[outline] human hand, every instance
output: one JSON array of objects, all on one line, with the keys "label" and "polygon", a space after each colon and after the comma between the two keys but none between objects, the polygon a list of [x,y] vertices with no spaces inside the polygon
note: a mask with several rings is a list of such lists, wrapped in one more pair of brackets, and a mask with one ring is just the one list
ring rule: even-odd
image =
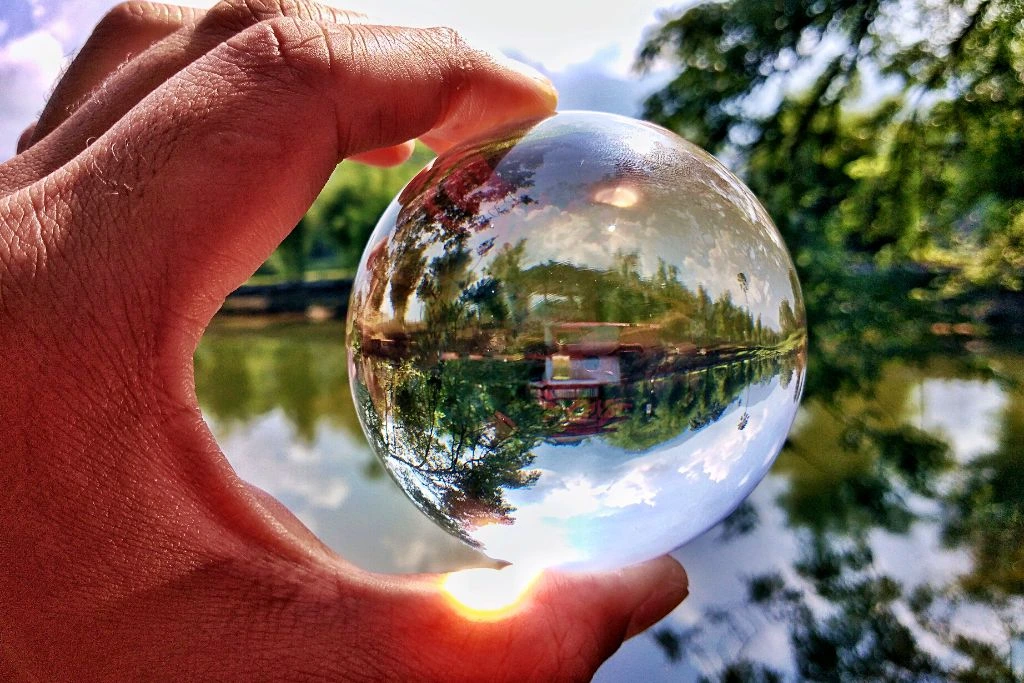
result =
[{"label": "human hand", "polygon": [[24,134],[17,156],[0,166],[0,618],[0,680],[563,680],[588,678],[625,638],[660,619],[686,595],[686,574],[671,558],[609,574],[547,575],[509,612],[478,620],[453,607],[436,576],[384,576],[364,572],[335,556],[279,504],[236,478],[203,421],[194,392],[192,353],[206,325],[228,293],[255,271],[308,207],[338,161],[346,157],[384,164],[404,160],[415,137],[438,149],[506,120],[544,114],[555,106],[553,89],[468,46],[450,31],[375,26],[356,16],[307,3],[235,0],[206,12],[144,3],[121,5],[106,17],[63,78],[35,127]]}]

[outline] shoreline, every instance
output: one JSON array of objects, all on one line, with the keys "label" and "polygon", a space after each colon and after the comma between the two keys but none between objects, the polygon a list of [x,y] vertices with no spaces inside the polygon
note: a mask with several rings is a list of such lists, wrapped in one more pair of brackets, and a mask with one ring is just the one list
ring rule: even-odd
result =
[{"label": "shoreline", "polygon": [[[229,295],[215,317],[219,321],[233,320],[232,326],[256,328],[279,324],[337,321],[345,321],[354,280],[350,278],[330,279],[241,286]],[[957,337],[988,342],[999,345],[1019,343],[1024,333],[1024,292],[1003,291],[995,292],[979,292],[966,297],[975,314],[964,316],[965,301],[949,302],[950,322],[932,325],[930,332],[937,337]],[[982,323],[988,330],[979,330],[976,323]]]}]

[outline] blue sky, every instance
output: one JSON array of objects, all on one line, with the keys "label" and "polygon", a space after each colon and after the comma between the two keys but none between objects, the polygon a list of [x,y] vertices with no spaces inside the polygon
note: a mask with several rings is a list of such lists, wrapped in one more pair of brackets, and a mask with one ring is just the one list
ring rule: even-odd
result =
[{"label": "blue sky", "polygon": [[[588,109],[635,115],[644,96],[665,81],[663,73],[641,78],[630,69],[646,29],[656,23],[659,12],[678,4],[668,0],[628,0],[589,2],[578,0],[524,0],[498,5],[472,0],[352,0],[327,3],[365,12],[384,23],[426,26],[449,25],[458,28],[472,43],[519,58],[547,73],[561,90],[561,109]],[[0,161],[13,155],[18,134],[37,116],[61,70],[84,42],[92,27],[116,0],[1,0],[0,5]],[[187,0],[181,4],[209,6],[211,1]]]}]

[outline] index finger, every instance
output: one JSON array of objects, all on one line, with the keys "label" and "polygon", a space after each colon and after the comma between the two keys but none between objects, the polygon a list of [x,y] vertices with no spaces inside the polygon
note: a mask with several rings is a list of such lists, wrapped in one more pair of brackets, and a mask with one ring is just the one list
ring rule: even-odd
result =
[{"label": "index finger", "polygon": [[[548,81],[529,77],[467,44],[453,30],[329,24],[290,18],[278,18],[256,24],[218,46],[157,88],[50,182],[78,196],[103,197],[104,220],[94,222],[101,236],[69,235],[83,244],[66,250],[85,260],[95,245],[126,254],[94,256],[97,262],[113,258],[147,266],[149,273],[124,273],[127,278],[164,278],[145,287],[159,297],[158,309],[180,319],[184,310],[194,329],[174,331],[184,336],[162,335],[178,358],[190,358],[196,338],[225,296],[256,270],[304,213],[339,160],[418,137],[441,149],[507,121],[545,116],[553,111],[556,97]],[[128,185],[132,191],[111,193],[110,186]]]}]

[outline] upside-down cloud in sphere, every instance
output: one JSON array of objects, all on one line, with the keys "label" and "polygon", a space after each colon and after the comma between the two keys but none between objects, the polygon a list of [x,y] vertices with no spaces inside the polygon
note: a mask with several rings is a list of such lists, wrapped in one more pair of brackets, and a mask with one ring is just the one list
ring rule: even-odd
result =
[{"label": "upside-down cloud in sphere", "polygon": [[446,152],[426,167],[390,205],[369,241],[356,277],[349,314],[349,375],[359,416],[373,450],[416,505],[445,529],[499,560],[572,569],[610,569],[664,554],[703,532],[731,512],[765,475],[786,438],[803,387],[806,353],[806,327],[800,290],[789,255],[769,218],[749,190],[714,158],[661,127],[609,114],[569,112],[522,124]]}]

